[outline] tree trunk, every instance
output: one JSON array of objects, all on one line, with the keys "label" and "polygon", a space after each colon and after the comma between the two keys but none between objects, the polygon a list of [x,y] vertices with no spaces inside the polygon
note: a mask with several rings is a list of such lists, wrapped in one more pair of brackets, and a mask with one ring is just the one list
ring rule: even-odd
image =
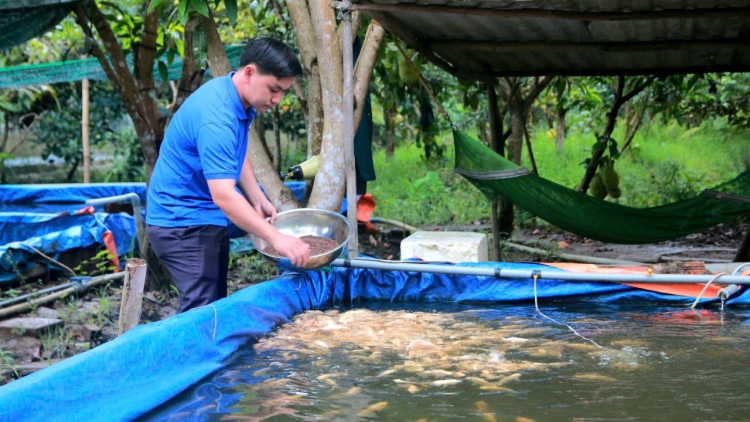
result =
[{"label": "tree trunk", "polygon": [[750,262],[750,224],[749,224],[743,241],[738,249],[736,254],[732,262]]},{"label": "tree trunk", "polygon": [[275,160],[273,153],[270,149],[268,145],[266,137],[265,120],[263,114],[257,114],[254,119],[252,123],[252,129],[256,131],[263,149],[267,156],[271,159],[272,164]]},{"label": "tree trunk", "polygon": [[67,173],[66,178],[66,182],[70,182],[72,181],[79,164],[79,160],[76,159],[71,166]]},{"label": "tree trunk", "polygon": [[511,133],[509,141],[509,154],[508,159],[520,166],[522,157],[523,139],[525,128],[525,124],[524,111],[519,101],[511,101],[509,104],[509,110],[511,118]]},{"label": "tree trunk", "polygon": [[[610,110],[607,115],[607,122],[604,131],[599,138],[604,139],[609,138],[614,130],[620,109],[624,104],[652,83],[655,78],[651,77],[644,82],[636,86],[628,94],[623,95],[626,83],[625,76],[618,76],[618,86],[615,95],[615,99]],[[590,163],[587,167],[578,189],[585,194],[595,173],[598,167],[599,161],[606,150],[593,151]]]},{"label": "tree trunk", "polygon": [[[301,47],[299,51],[315,51],[322,90],[323,120],[322,143],[320,151],[320,163],[308,206],[336,211],[340,208],[344,195],[346,186],[344,152],[343,65],[340,36],[337,32],[334,12],[325,0],[311,0],[309,6],[311,24],[314,34],[315,48]],[[358,126],[364,104],[364,100],[380,45],[385,32],[378,24],[370,23],[354,72],[355,119],[354,128]],[[304,39],[297,37],[301,45]],[[305,15],[301,9],[299,15]]]},{"label": "tree trunk", "polygon": [[228,74],[233,70],[228,59],[224,45],[220,38],[213,14],[209,7],[209,18],[201,16],[206,33],[208,46],[207,55],[209,66],[212,72],[213,77],[220,77]]},{"label": "tree trunk", "polygon": [[272,118],[273,116],[273,129],[275,145],[275,149],[276,153],[273,160],[273,165],[277,173],[281,173],[281,157],[282,153],[281,148],[280,123],[280,116],[279,109],[278,105],[273,108]]},{"label": "tree trunk", "polygon": [[397,108],[395,103],[388,103],[388,105],[384,111],[385,128],[386,150],[386,157],[393,157],[395,150],[395,115],[397,112]]},{"label": "tree trunk", "polygon": [[566,117],[567,109],[561,107],[557,109],[556,118],[556,151],[560,154],[564,149],[564,142],[566,134]]},{"label": "tree trunk", "polygon": [[261,183],[267,195],[273,204],[279,211],[283,211],[298,208],[299,205],[291,190],[280,179],[278,173],[266,155],[262,145],[257,130],[251,129],[249,135],[248,157],[252,165],[256,177]]}]

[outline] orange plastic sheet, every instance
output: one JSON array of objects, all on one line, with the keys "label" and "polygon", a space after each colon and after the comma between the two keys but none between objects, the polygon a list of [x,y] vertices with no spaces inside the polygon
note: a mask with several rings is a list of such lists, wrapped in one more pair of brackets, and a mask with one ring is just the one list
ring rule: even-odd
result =
[{"label": "orange plastic sheet", "polygon": [[357,218],[358,222],[364,223],[368,232],[373,233],[377,233],[377,229],[374,224],[370,220],[371,216],[376,206],[376,202],[374,196],[368,193],[360,196],[357,201]]},{"label": "orange plastic sheet", "polygon": [[[644,266],[600,267],[594,264],[576,263],[566,263],[557,262],[553,263],[544,263],[544,264],[562,269],[566,271],[582,273],[613,274],[634,274],[641,275],[648,274],[649,268]],[[697,298],[706,285],[695,283],[618,283],[636,288],[660,293],[676,295]],[[704,299],[714,299],[718,298],[718,292],[726,285],[712,283],[700,297]]]}]

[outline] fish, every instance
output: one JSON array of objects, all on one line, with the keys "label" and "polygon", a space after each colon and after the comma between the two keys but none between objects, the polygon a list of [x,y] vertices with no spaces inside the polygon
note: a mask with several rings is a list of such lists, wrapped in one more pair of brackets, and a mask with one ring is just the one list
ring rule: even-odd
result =
[{"label": "fish", "polygon": [[512,343],[523,343],[531,341],[532,340],[518,337],[506,337],[508,338],[503,338],[504,341]]},{"label": "fish", "polygon": [[494,384],[484,379],[477,377],[468,377],[467,379],[473,383],[480,386],[489,386],[494,385]]},{"label": "fish", "polygon": [[394,373],[398,372],[398,370],[396,369],[389,369],[382,372],[378,375],[377,374],[377,378],[380,378],[385,377]]},{"label": "fish", "polygon": [[332,323],[320,328],[323,330],[329,331],[336,330],[347,330],[350,328],[345,326]]},{"label": "fish", "polygon": [[425,370],[424,369],[423,374],[431,376],[439,377],[454,376],[456,376],[453,374],[460,374],[456,372],[437,369],[432,369],[434,370]]},{"label": "fish", "polygon": [[329,383],[327,384],[331,385],[331,390],[336,389],[340,388],[339,387],[338,383],[335,380],[331,379],[324,379],[324,382]]},{"label": "fish", "polygon": [[343,372],[332,372],[334,373],[330,373],[318,376],[318,377],[315,378],[318,380],[325,380],[331,378],[338,377],[343,375],[347,375]]},{"label": "fish", "polygon": [[266,368],[263,368],[253,372],[252,375],[252,376],[257,377],[265,375],[273,369],[269,367],[264,367]]},{"label": "fish", "polygon": [[434,348],[437,346],[435,344],[429,341],[423,340],[413,340],[406,346],[407,350],[411,350],[430,349]]},{"label": "fish", "polygon": [[389,402],[382,401],[369,406],[363,410],[358,413],[358,416],[362,417],[373,416],[378,412],[384,410],[387,406]]},{"label": "fish", "polygon": [[520,373],[516,373],[509,376],[506,376],[496,383],[496,385],[501,386],[505,383],[511,381],[517,380],[520,379],[521,375]]},{"label": "fish", "polygon": [[344,394],[348,396],[352,396],[359,395],[361,392],[361,388],[359,387],[352,387]]},{"label": "fish", "polygon": [[414,384],[410,384],[407,388],[407,391],[412,394],[416,393],[417,392],[421,390],[415,385]]},{"label": "fish", "polygon": [[578,380],[588,380],[595,381],[610,382],[614,382],[618,381],[615,378],[599,374],[592,373],[590,374],[583,374],[575,375],[571,378]]},{"label": "fish", "polygon": [[462,382],[462,380],[454,379],[444,379],[442,380],[437,380],[430,383],[432,385],[437,387],[441,387],[453,385],[457,384]]},{"label": "fish", "polygon": [[496,385],[492,384],[494,385],[485,385],[478,387],[482,390],[489,391],[502,391],[506,392],[515,393],[515,390],[514,390]]}]

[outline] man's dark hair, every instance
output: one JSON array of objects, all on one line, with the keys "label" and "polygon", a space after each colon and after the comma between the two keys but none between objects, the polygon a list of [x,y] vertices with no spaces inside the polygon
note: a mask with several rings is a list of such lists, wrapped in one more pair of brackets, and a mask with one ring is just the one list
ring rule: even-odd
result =
[{"label": "man's dark hair", "polygon": [[292,49],[280,40],[268,37],[258,37],[249,41],[240,56],[240,68],[255,63],[260,73],[266,75],[272,75],[278,78],[291,77],[296,77],[302,75],[302,67],[297,56]]}]

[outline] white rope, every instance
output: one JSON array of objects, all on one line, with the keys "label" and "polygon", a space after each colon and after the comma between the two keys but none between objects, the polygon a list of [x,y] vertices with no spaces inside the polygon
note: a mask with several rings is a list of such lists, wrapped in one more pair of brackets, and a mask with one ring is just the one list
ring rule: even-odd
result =
[{"label": "white rope", "polygon": [[214,323],[213,328],[213,332],[211,340],[214,341],[216,335],[217,327],[217,322],[218,318],[217,315],[217,311],[215,307],[213,305],[209,304],[210,305],[205,305],[194,309],[198,309],[208,307],[212,308],[214,312],[214,317],[213,321]]},{"label": "white rope", "polygon": [[729,274],[725,272],[720,272],[708,281],[704,287],[701,292],[692,304],[691,309],[695,309],[696,306],[699,301],[711,283],[713,282],[722,276],[727,275]]},{"label": "white rope", "polygon": [[568,328],[577,336],[585,340],[590,342],[599,348],[603,350],[603,347],[595,342],[595,341],[584,336],[580,334],[571,326],[564,323],[558,321],[544,314],[540,311],[538,306],[537,291],[536,285],[537,283],[538,275],[533,275],[534,283],[534,298],[536,310],[541,316],[550,320],[560,325],[566,326]]}]

